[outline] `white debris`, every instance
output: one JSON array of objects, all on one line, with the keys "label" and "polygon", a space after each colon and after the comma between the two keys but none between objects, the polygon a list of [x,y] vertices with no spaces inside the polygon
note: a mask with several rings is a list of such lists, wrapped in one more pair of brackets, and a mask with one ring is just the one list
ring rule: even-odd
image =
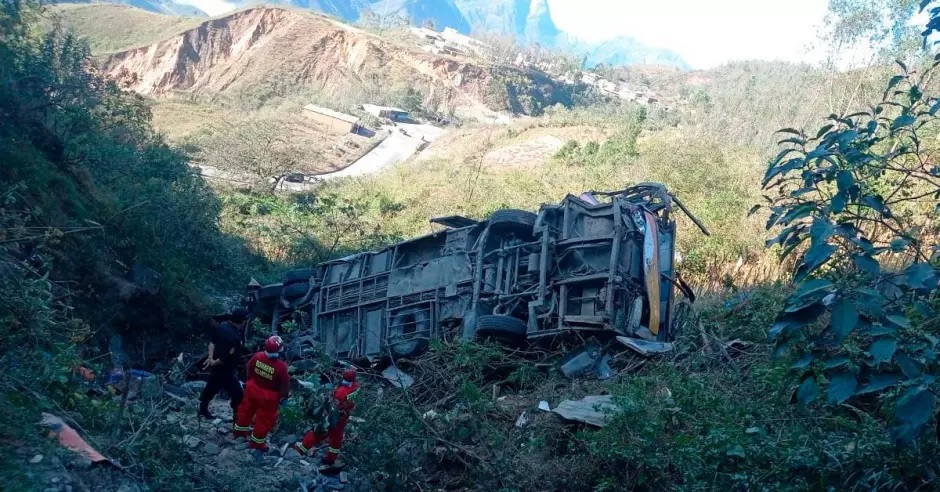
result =
[{"label": "white debris", "polygon": [[401,388],[406,389],[414,383],[414,379],[409,375],[400,370],[396,366],[392,365],[387,368],[382,372],[382,376],[391,382],[395,386]]},{"label": "white debris", "polygon": [[520,428],[521,428],[525,427],[528,423],[527,412],[523,411],[519,416],[516,421],[515,423],[515,427]]},{"label": "white debris", "polygon": [[614,403],[612,395],[592,395],[577,401],[567,400],[562,401],[553,411],[555,413],[568,420],[572,420],[582,422],[599,427],[604,427],[607,423],[608,414],[621,411],[620,407]]},{"label": "white debris", "polygon": [[546,401],[540,401],[538,405],[539,410],[546,411],[546,412],[551,411],[550,404]]}]

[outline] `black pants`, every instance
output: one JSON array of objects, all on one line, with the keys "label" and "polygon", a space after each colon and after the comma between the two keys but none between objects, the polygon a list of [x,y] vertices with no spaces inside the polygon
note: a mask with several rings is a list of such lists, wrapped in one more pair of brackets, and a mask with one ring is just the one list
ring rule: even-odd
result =
[{"label": "black pants", "polygon": [[201,408],[207,410],[210,401],[223,389],[227,392],[230,397],[230,402],[233,412],[233,418],[243,398],[244,392],[238,379],[234,368],[222,366],[212,368],[210,377],[205,387],[200,396]]}]

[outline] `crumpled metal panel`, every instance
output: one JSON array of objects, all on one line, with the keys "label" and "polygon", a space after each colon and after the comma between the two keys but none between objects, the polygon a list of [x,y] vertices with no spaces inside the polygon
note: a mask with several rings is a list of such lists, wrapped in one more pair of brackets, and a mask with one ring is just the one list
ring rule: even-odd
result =
[{"label": "crumpled metal panel", "polygon": [[394,270],[389,274],[388,296],[401,296],[448,286],[472,279],[472,265],[468,254],[461,254],[438,258],[425,263],[421,263],[407,268]]}]

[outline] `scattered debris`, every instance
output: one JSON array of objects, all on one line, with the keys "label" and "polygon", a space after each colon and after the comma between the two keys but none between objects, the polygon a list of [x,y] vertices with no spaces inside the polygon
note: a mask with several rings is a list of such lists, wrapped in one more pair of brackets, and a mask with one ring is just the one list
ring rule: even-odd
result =
[{"label": "scattered debris", "polygon": [[31,464],[36,464],[40,463],[43,459],[43,455],[39,454],[37,454],[29,460],[30,465]]},{"label": "scattered debris", "polygon": [[79,376],[86,382],[93,382],[96,376],[94,372],[86,367],[82,366],[78,366],[74,368],[73,373]]},{"label": "scattered debris", "polygon": [[615,375],[612,369],[609,364],[611,358],[610,354],[605,354],[598,362],[595,368],[595,371],[598,379],[603,380],[610,379]]},{"label": "scattered debris", "polygon": [[432,409],[424,413],[422,417],[425,419],[434,419],[438,417],[438,415],[436,411]]},{"label": "scattered debris", "polygon": [[213,455],[218,454],[222,451],[221,447],[214,443],[206,443],[204,447],[203,446],[203,450],[206,454]]},{"label": "scattered debris", "polygon": [[596,377],[600,379],[605,379],[613,376],[613,373],[608,364],[610,359],[596,342],[592,341],[579,350],[566,354],[561,362],[560,369],[564,376],[570,378],[575,378],[584,375],[590,371],[594,372]]},{"label": "scattered debris", "polygon": [[414,383],[414,380],[411,376],[397,368],[395,365],[391,365],[382,372],[382,376],[392,383],[395,386],[399,388],[406,389]]},{"label": "scattered debris", "polygon": [[543,400],[539,402],[538,406],[539,410],[545,411],[547,412],[552,411],[548,402]]},{"label": "scattered debris", "polygon": [[521,428],[525,427],[528,423],[527,412],[523,411],[519,416],[516,421],[515,423],[515,427],[520,428]]},{"label": "scattered debris", "polygon": [[195,381],[189,381],[183,384],[183,387],[192,393],[192,394],[201,393],[205,387],[207,383],[204,381],[199,380]]},{"label": "scattered debris", "polygon": [[627,347],[648,358],[651,355],[671,352],[674,348],[673,343],[649,341],[623,336],[617,336],[616,339]]},{"label": "scattered debris", "polygon": [[73,428],[68,425],[59,417],[46,413],[42,413],[42,419],[40,424],[51,429],[50,437],[57,437],[59,444],[79,454],[88,459],[93,463],[111,463],[111,461],[89,445]]},{"label": "scattered debris", "polygon": [[578,421],[599,427],[604,427],[609,413],[615,413],[621,411],[620,407],[614,403],[612,395],[592,395],[577,401],[567,400],[562,401],[552,412],[553,412],[568,420]]}]

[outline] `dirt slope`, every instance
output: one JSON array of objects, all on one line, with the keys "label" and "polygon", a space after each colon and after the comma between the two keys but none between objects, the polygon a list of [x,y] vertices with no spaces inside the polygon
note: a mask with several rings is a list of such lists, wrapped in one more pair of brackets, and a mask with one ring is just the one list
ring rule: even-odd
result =
[{"label": "dirt slope", "polygon": [[426,108],[444,112],[459,108],[485,105],[492,77],[488,68],[465,61],[410,50],[384,41],[368,33],[317,15],[279,8],[261,7],[206,21],[194,28],[150,45],[113,54],[102,60],[102,69],[139,93],[156,97],[165,97],[176,91],[209,92],[231,92],[275,86],[288,93],[292,88],[312,86],[335,92],[358,90],[363,84],[414,87],[422,93]]}]

